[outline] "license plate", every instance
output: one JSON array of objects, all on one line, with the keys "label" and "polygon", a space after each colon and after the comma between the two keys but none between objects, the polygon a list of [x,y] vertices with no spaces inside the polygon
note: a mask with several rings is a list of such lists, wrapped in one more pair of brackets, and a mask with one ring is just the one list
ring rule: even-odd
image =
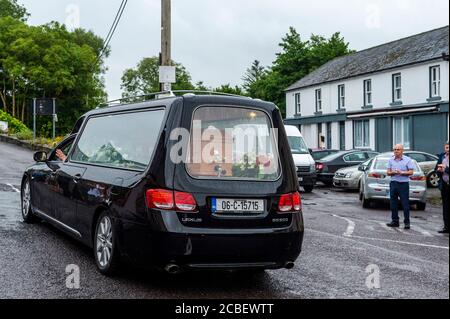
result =
[{"label": "license plate", "polygon": [[224,199],[212,198],[212,213],[221,212],[253,212],[258,213],[264,211],[264,200],[240,199]]}]

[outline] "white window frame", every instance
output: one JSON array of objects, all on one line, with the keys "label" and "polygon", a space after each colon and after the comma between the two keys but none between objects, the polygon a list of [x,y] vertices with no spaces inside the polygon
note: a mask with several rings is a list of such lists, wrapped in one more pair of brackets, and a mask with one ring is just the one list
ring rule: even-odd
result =
[{"label": "white window frame", "polygon": [[295,106],[295,114],[297,115],[301,114],[301,93],[296,93],[294,94]]},{"label": "white window frame", "polygon": [[316,108],[316,112],[321,112],[322,110],[322,90],[320,89],[316,89],[315,92]]},{"label": "white window frame", "polygon": [[[366,79],[368,80],[364,80],[364,106],[367,106],[372,105],[372,98],[373,100],[372,91],[372,80],[370,79]],[[369,85],[370,83],[370,89],[369,87],[368,83]]]},{"label": "white window frame", "polygon": [[430,97],[440,97],[441,76],[440,68],[439,64],[438,66],[434,66],[430,68]]},{"label": "white window frame", "polygon": [[338,85],[338,109],[345,109],[345,103],[346,105],[345,96],[345,84],[340,84],[342,85]]},{"label": "white window frame", "polygon": [[[370,120],[357,120],[353,122],[354,130],[354,136],[353,134],[354,142],[354,148],[357,149],[365,149],[370,148]],[[358,128],[358,124],[361,124],[360,130],[361,129],[360,135],[361,133],[361,140],[362,144],[358,146],[356,136]],[[368,131],[367,141],[365,138],[365,133],[364,135],[365,129],[365,125],[367,125],[367,133]]]},{"label": "white window frame", "polygon": [[[393,102],[401,102],[402,100],[402,77],[401,73],[395,73],[397,74],[393,74],[392,79],[393,97]],[[397,85],[398,83],[397,79],[399,79],[399,85]]]},{"label": "white window frame", "polygon": [[[408,116],[404,117],[395,117],[393,118],[392,129],[393,145],[399,144],[403,145],[405,150],[410,150],[411,148],[411,134],[410,130],[411,126],[410,124],[411,118]],[[400,119],[401,131],[401,135],[400,139],[397,139],[396,132],[396,124],[398,119]],[[408,120],[408,129],[407,131],[408,133],[406,137],[405,130],[405,120]]]}]

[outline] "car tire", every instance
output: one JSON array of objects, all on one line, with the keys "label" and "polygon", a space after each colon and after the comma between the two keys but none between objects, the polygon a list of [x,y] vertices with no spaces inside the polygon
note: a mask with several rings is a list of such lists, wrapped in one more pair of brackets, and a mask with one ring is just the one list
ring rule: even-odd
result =
[{"label": "car tire", "polygon": [[417,202],[417,210],[421,211],[425,211],[426,207],[426,203],[419,202],[418,204]]},{"label": "car tire", "polygon": [[313,191],[314,187],[313,185],[305,185],[307,186],[303,186],[305,193],[311,193]]},{"label": "car tire", "polygon": [[371,200],[367,199],[366,199],[364,194],[362,194],[362,207],[367,209],[371,208]]},{"label": "car tire", "polygon": [[30,224],[37,222],[40,219],[35,215],[33,213],[31,207],[31,187],[28,178],[27,178],[23,181],[21,189],[21,207],[22,217],[24,222]]},{"label": "car tire", "polygon": [[434,171],[430,173],[429,173],[427,177],[427,185],[432,188],[437,188],[439,186],[439,182],[440,178],[439,177],[435,171]]},{"label": "car tire", "polygon": [[93,249],[96,265],[99,272],[107,276],[111,276],[117,273],[120,267],[120,255],[117,248],[114,224],[112,219],[107,212],[103,212],[97,220],[95,230],[93,241]]}]

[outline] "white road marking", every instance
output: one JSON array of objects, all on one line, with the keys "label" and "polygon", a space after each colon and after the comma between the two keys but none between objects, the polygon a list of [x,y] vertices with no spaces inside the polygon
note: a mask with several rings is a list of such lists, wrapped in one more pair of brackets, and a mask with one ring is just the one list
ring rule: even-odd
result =
[{"label": "white road marking", "polygon": [[385,239],[374,238],[358,236],[351,236],[351,238],[363,239],[370,240],[379,241],[396,243],[409,245],[413,245],[417,246],[433,248],[449,250],[449,247],[445,246],[432,245],[419,243],[409,242],[393,240]]},{"label": "white road marking", "polygon": [[372,238],[357,236],[346,237],[312,229],[308,229],[307,232],[314,232],[319,234],[326,235],[336,238],[342,238],[340,239],[350,240],[360,244],[367,245],[371,247],[376,248],[388,252],[397,254],[423,262],[427,262],[441,266],[435,262],[430,260],[426,260],[419,258],[397,251],[383,247],[368,243],[356,240],[354,239],[366,239],[376,241],[381,241],[394,242],[402,244],[414,245],[431,248],[437,248],[442,249],[449,250],[449,247],[445,246],[429,245],[417,243],[406,242],[396,241],[384,239]]},{"label": "white road marking", "polygon": [[395,232],[395,230],[390,227],[387,226],[386,223],[379,222],[379,225],[383,227],[385,229],[391,232]]},{"label": "white road marking", "polygon": [[352,220],[336,215],[333,214],[332,216],[338,218],[342,219],[346,221],[347,221],[348,225],[346,230],[343,236],[348,237],[352,237],[353,233],[355,229],[355,224]]},{"label": "white road marking", "polygon": [[433,237],[433,235],[431,233],[416,225],[412,225],[411,228],[416,231],[420,233],[426,237]]},{"label": "white road marking", "polygon": [[6,184],[11,187],[15,192],[20,193],[20,191],[11,184]]},{"label": "white road marking", "polygon": [[[389,242],[408,245],[412,245],[431,248],[450,250],[448,246],[442,246],[426,244],[410,242],[401,241],[385,239],[367,237],[359,236],[354,236],[353,233],[355,229],[355,224],[352,220],[334,214],[331,216],[345,220],[348,222],[347,230],[346,231],[343,235],[344,237],[356,239],[361,239],[377,241],[385,242]],[[405,233],[404,231],[397,228],[394,230],[397,230],[403,233]]]}]

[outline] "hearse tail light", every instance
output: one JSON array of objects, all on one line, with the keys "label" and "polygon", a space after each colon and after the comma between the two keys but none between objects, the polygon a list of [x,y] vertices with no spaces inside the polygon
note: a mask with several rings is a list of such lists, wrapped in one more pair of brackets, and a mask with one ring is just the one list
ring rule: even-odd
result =
[{"label": "hearse tail light", "polygon": [[278,212],[281,213],[285,213],[300,212],[301,210],[301,203],[300,194],[297,192],[294,193],[286,194],[281,195],[278,205]]},{"label": "hearse tail light", "polygon": [[185,212],[196,212],[197,210],[197,204],[195,199],[192,194],[183,192],[177,192],[177,190],[174,194],[175,202],[176,209]]},{"label": "hearse tail light", "polygon": [[146,191],[146,201],[147,205],[149,208],[153,208],[165,210],[169,210],[174,208],[174,204],[173,191],[161,189],[151,189]]},{"label": "hearse tail light", "polygon": [[300,193],[298,192],[296,192],[292,194],[293,200],[293,209],[296,213],[297,212],[301,211],[302,206],[301,202]]},{"label": "hearse tail light", "polygon": [[146,192],[146,203],[148,208],[152,208],[162,210],[175,210],[185,212],[197,212],[197,204],[192,194],[188,193],[168,190],[162,189],[151,189]]},{"label": "hearse tail light", "polygon": [[325,165],[321,163],[317,163],[319,164],[316,164],[316,170],[319,171],[323,170],[324,166]]},{"label": "hearse tail light", "polygon": [[412,176],[409,178],[413,181],[426,181],[426,177],[423,175],[419,176]]}]

